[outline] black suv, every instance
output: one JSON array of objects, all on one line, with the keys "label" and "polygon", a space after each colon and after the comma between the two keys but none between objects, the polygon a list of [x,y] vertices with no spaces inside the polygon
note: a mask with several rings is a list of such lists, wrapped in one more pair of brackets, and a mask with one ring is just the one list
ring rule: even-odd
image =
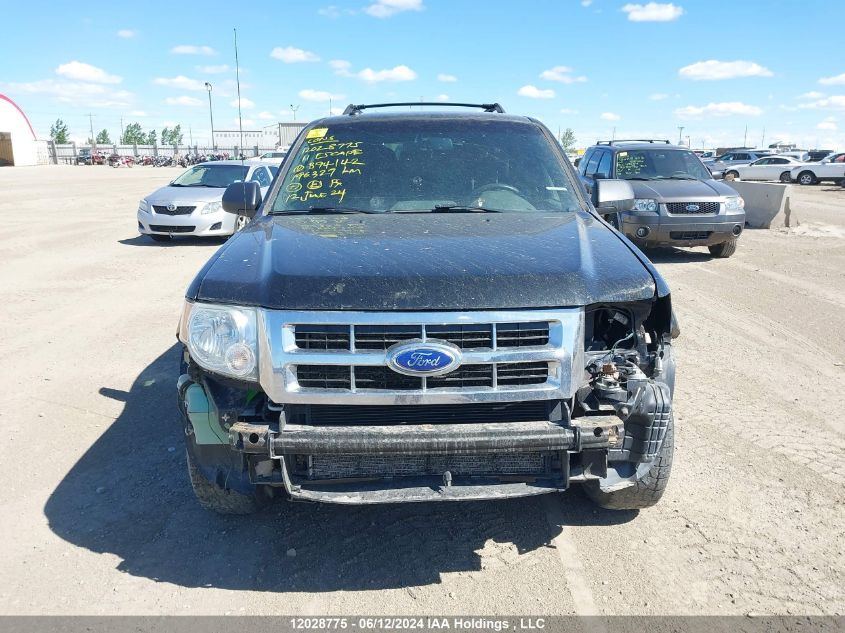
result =
[{"label": "black suv", "polygon": [[598,143],[588,149],[579,163],[579,175],[588,192],[594,192],[597,182],[603,179],[624,179],[631,183],[635,194],[635,203],[631,209],[604,215],[608,220],[629,238],[642,247],[665,246],[707,246],[714,257],[728,257],[735,252],[737,240],[745,224],[744,201],[735,190],[725,183],[714,180],[710,172],[693,152],[684,147],[672,145],[667,141],[641,140],[615,140]]},{"label": "black suv", "polygon": [[667,285],[648,259],[600,216],[634,204],[630,183],[610,179],[595,184],[597,211],[551,132],[534,118],[506,115],[498,104],[475,106],[481,112],[409,110],[373,113],[374,106],[349,106],[344,114],[308,124],[293,145],[264,201],[256,182],[234,183],[223,194],[224,210],[254,218],[205,264],[188,289],[178,335],[185,348],[178,392],[186,433],[189,472],[196,496],[205,507],[221,512],[247,513],[276,494],[295,499],[341,503],[364,503],[501,498],[556,492],[578,482],[604,508],[642,508],[656,503],[666,486],[673,455],[672,393],[675,373],[671,341],[677,334]]}]

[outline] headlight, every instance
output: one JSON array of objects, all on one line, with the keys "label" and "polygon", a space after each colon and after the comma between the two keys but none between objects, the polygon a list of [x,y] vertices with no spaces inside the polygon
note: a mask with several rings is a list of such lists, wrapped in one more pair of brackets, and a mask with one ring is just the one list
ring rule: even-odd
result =
[{"label": "headlight", "polygon": [[222,207],[222,201],[216,201],[214,202],[210,202],[205,205],[201,211],[201,215],[213,213],[219,211]]},{"label": "headlight", "polygon": [[149,210],[147,201],[145,199],[141,199],[139,203],[138,211],[141,212],[148,212]]},{"label": "headlight", "polygon": [[634,210],[639,211],[656,212],[658,209],[658,204],[656,200],[652,199],[636,199],[635,201]]},{"label": "headlight", "polygon": [[727,198],[725,204],[725,209],[728,211],[739,211],[744,209],[744,199],[739,196]]},{"label": "headlight", "polygon": [[255,309],[187,303],[184,311],[180,328],[180,339],[187,344],[190,355],[198,364],[209,371],[238,378],[246,378],[257,379],[257,334]]}]

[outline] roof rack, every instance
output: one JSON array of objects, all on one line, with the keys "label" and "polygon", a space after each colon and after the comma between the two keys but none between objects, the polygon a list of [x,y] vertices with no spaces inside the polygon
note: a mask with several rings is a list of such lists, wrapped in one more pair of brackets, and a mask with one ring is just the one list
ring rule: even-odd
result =
[{"label": "roof rack", "polygon": [[361,105],[349,104],[342,114],[352,116],[360,113],[366,109],[380,108],[400,106],[414,106],[465,107],[482,109],[487,112],[505,113],[501,105],[497,103],[483,104],[457,103],[442,102],[406,102],[373,104],[359,104]]},{"label": "roof rack", "polygon": [[610,145],[626,143],[634,143],[638,142],[645,143],[658,143],[671,144],[669,140],[661,139],[616,139],[608,141],[597,141],[595,145]]}]

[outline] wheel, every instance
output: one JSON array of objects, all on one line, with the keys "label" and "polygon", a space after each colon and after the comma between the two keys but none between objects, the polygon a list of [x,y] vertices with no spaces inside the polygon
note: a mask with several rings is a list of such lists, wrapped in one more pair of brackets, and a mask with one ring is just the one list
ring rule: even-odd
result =
[{"label": "wheel", "polygon": [[718,244],[709,246],[708,248],[712,256],[718,258],[725,258],[729,257],[735,253],[737,244],[737,240],[733,239],[732,240]]},{"label": "wheel", "polygon": [[244,229],[249,222],[250,222],[250,218],[242,215],[237,215],[235,220],[234,227],[234,231],[235,233],[239,232]]},{"label": "wheel", "polygon": [[229,489],[224,488],[206,479],[196,464],[190,450],[186,450],[187,463],[189,476],[193,491],[199,503],[204,509],[221,514],[238,515],[244,515],[253,513],[261,507],[260,499],[255,495],[248,495]]},{"label": "wheel", "polygon": [[798,183],[802,185],[812,185],[816,183],[816,178],[814,173],[810,171],[805,171],[800,173],[797,179]]},{"label": "wheel", "polygon": [[790,183],[791,181],[790,173],[789,171],[785,171],[780,175],[779,179],[781,183]]},{"label": "wheel", "polygon": [[171,241],[171,236],[169,235],[155,234],[150,234],[150,236],[154,241],[159,242],[167,242]]},{"label": "wheel", "polygon": [[732,170],[725,173],[724,180],[728,181],[732,181],[739,178],[739,173],[735,171]]},{"label": "wheel", "polygon": [[673,458],[674,447],[673,443],[674,427],[673,417],[671,415],[660,451],[648,470],[633,486],[614,491],[606,492],[601,490],[598,481],[591,481],[584,485],[584,490],[589,498],[599,506],[606,509],[623,510],[643,509],[655,505],[663,495],[670,476]]}]

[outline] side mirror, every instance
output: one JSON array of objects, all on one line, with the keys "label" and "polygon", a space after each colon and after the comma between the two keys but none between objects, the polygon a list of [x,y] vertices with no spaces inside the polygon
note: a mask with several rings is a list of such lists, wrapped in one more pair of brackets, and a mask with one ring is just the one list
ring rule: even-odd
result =
[{"label": "side mirror", "polygon": [[609,179],[609,175],[603,172],[596,172],[593,176],[594,181],[595,180],[603,180]]},{"label": "side mirror", "polygon": [[582,157],[577,157],[573,162],[573,166],[577,169],[582,159]]},{"label": "side mirror", "polygon": [[235,214],[253,218],[262,202],[262,194],[258,183],[249,181],[251,182],[238,182],[230,184],[223,193],[222,204],[224,211]]},{"label": "side mirror", "polygon": [[596,209],[620,212],[628,211],[632,209],[634,205],[635,195],[632,187],[628,181],[620,179],[601,179],[595,181],[594,196],[594,202]]}]

